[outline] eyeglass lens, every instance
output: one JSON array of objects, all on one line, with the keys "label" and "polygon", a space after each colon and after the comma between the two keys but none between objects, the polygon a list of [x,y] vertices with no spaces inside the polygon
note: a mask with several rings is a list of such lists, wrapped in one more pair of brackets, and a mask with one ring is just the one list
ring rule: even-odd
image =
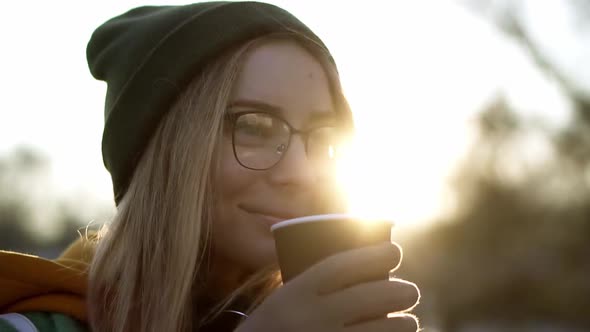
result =
[{"label": "eyeglass lens", "polygon": [[[289,146],[291,133],[289,125],[279,118],[266,113],[246,113],[238,116],[234,123],[233,136],[234,151],[239,163],[248,168],[260,170],[270,168],[280,161]],[[307,158],[319,162],[324,162],[334,158],[335,148],[337,141],[337,131],[335,127],[326,126],[316,128],[309,132],[306,143]]]}]

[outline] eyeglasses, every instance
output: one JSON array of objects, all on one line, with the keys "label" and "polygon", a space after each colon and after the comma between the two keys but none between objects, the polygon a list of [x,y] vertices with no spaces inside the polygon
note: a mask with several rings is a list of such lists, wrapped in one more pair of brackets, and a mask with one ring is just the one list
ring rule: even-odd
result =
[{"label": "eyeglasses", "polygon": [[278,116],[262,111],[245,111],[232,113],[228,112],[226,116],[231,126],[233,151],[236,159],[243,167],[254,170],[268,170],[277,164],[285,154],[290,144],[293,135],[301,135],[304,141],[307,158],[315,163],[322,164],[332,162],[335,158],[342,136],[342,131],[336,126],[321,126],[305,130],[298,130],[294,128],[287,122]]}]

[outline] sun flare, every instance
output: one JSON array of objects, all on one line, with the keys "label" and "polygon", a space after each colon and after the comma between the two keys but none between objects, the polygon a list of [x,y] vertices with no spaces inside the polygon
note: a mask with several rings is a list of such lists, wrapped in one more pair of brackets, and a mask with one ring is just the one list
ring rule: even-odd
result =
[{"label": "sun flare", "polygon": [[439,189],[436,184],[441,179],[434,179],[435,175],[431,175],[418,171],[419,167],[415,167],[407,162],[400,162],[399,159],[403,159],[403,154],[379,152],[379,144],[375,144],[376,138],[366,137],[357,140],[347,148],[339,160],[337,177],[341,188],[347,200],[349,213],[356,215],[368,220],[391,220],[398,224],[412,224],[430,221],[431,218],[441,210]]}]

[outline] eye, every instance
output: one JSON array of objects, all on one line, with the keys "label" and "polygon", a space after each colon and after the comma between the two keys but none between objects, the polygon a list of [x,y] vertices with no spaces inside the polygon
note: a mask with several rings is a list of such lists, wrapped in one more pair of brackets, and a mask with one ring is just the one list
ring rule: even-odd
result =
[{"label": "eye", "polygon": [[272,134],[272,125],[268,122],[255,120],[253,121],[243,120],[245,121],[238,121],[236,124],[236,130],[242,134],[247,135],[259,137],[264,137],[268,136]]},{"label": "eye", "polygon": [[281,120],[265,113],[248,113],[239,116],[236,120],[234,130],[234,138],[237,144],[252,145],[271,145],[288,140],[289,130],[286,124]]}]

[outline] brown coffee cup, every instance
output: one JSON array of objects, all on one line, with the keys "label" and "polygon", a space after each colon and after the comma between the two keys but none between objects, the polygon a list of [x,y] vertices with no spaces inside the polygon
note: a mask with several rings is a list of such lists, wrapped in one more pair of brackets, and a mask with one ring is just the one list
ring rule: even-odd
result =
[{"label": "brown coffee cup", "polygon": [[286,220],[278,223],[271,227],[274,236],[279,265],[281,271],[283,282],[287,282],[313,265],[332,255],[349,250],[391,241],[391,230],[394,224],[391,220],[371,220],[347,214],[326,214],[324,215],[315,215]]}]

